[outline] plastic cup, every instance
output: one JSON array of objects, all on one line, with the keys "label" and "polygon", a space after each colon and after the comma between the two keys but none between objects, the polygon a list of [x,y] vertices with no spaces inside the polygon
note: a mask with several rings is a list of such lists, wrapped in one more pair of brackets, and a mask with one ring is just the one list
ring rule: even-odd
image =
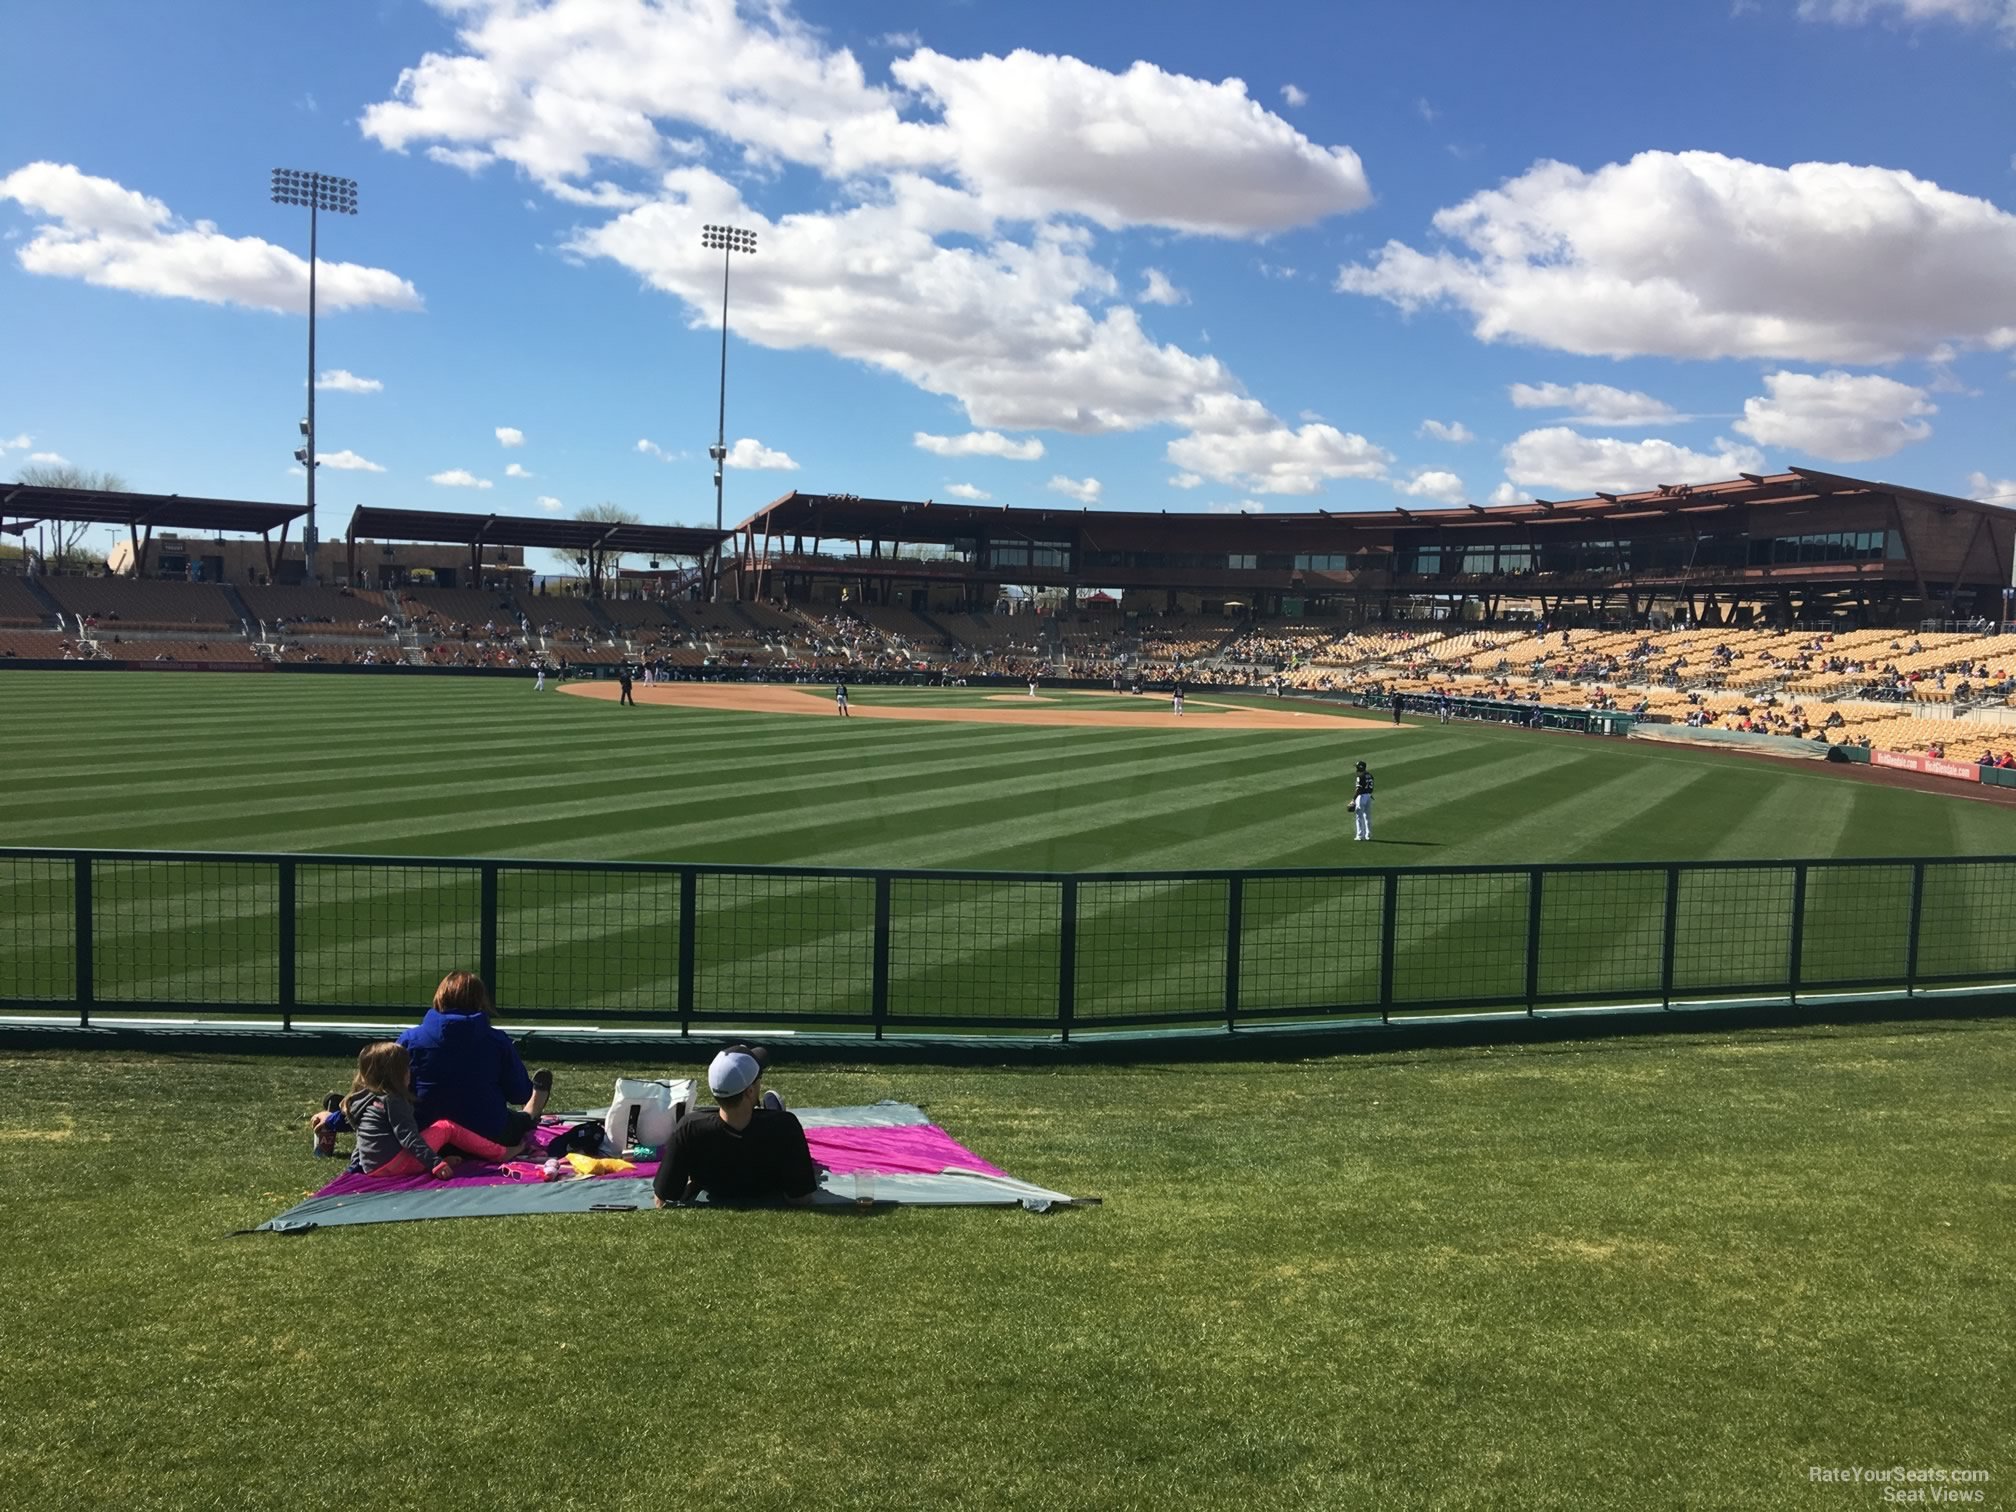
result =
[{"label": "plastic cup", "polygon": [[876,1200],[876,1185],[875,1174],[869,1170],[855,1173],[854,1182],[854,1200],[858,1206],[871,1206]]}]

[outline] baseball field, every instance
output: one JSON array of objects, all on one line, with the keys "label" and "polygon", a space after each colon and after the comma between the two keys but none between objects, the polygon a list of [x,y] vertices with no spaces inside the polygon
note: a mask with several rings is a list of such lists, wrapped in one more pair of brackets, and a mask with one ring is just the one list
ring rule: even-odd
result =
[{"label": "baseball field", "polygon": [[[230,1239],[325,1180],[301,1121],[347,1071],[327,1059],[0,1050],[0,1218],[12,1284],[0,1290],[0,1481],[24,1507],[93,1506],[763,1507],[1842,1506],[1880,1497],[1813,1476],[1814,1469],[1937,1468],[1996,1503],[2011,1480],[2012,1193],[2006,1164],[2016,1028],[1982,1018],[1249,1063],[994,1070],[779,1064],[774,1083],[800,1106],[902,1098],[1017,1175],[1105,1203],[1048,1217],[981,1211],[635,1213],[427,1223]],[[0,675],[0,843],[23,845],[1050,870],[2016,854],[2016,808],[1825,769],[1577,736],[1410,722],[1197,693],[1181,722],[1158,700],[855,687],[848,721],[813,689],[805,712],[533,692],[529,681],[64,673]],[[1355,760],[1378,775],[1377,839],[1356,846],[1343,805]],[[560,1065],[559,1105],[606,1101],[609,1067]],[[1868,931],[1893,931],[1892,898],[1873,896]]]}]

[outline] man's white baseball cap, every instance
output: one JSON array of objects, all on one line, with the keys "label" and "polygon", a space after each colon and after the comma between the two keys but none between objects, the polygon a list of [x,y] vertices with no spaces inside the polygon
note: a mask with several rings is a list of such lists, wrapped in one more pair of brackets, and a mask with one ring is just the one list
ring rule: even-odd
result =
[{"label": "man's white baseball cap", "polygon": [[743,1050],[732,1049],[719,1052],[711,1061],[708,1071],[708,1085],[713,1093],[720,1096],[735,1096],[753,1084],[763,1073],[763,1069],[755,1057]]}]

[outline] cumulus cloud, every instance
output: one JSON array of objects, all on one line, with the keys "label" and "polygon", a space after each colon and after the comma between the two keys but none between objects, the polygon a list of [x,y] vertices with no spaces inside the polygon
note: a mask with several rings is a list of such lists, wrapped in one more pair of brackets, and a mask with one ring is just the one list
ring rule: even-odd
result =
[{"label": "cumulus cloud", "polygon": [[537,497],[534,502],[537,507],[548,512],[556,512],[561,510],[565,507],[562,501],[555,497],[542,495]]},{"label": "cumulus cloud", "polygon": [[21,433],[9,438],[0,438],[0,455],[9,450],[25,450],[33,447],[33,437],[25,433]]},{"label": "cumulus cloud", "polygon": [[1852,25],[1873,21],[1912,23],[1943,21],[1967,25],[1994,25],[2016,35],[2016,0],[1799,0],[1798,13],[1802,19]]},{"label": "cumulus cloud", "polygon": [[1395,485],[1399,492],[1410,497],[1423,498],[1450,505],[1461,504],[1467,500],[1467,492],[1460,476],[1446,470],[1432,469],[1420,469],[1408,480]]},{"label": "cumulus cloud", "polygon": [[[693,233],[706,220],[747,225],[774,254],[738,267],[733,327],[745,340],[777,350],[818,349],[869,366],[960,404],[974,429],[1102,433],[1184,423],[1196,398],[1244,394],[1221,363],[1148,338],[1086,224],[1254,239],[1358,209],[1371,197],[1359,159],[1348,146],[1318,144],[1253,99],[1239,80],[1204,81],[1138,62],[1119,74],[1074,58],[1023,51],[959,59],[922,47],[890,63],[891,85],[871,81],[858,60],[782,4],[746,7],[717,0],[564,0],[536,9],[511,0],[454,0],[455,43],[421,58],[360,121],[367,136],[392,150],[480,151],[510,163],[556,198],[617,212],[583,219],[564,247],[572,257],[611,260],[681,301],[696,328],[719,320],[719,267]],[[761,171],[798,167],[827,183],[820,209],[770,218],[746,205],[737,180],[693,159],[702,145],[711,159]],[[649,198],[627,208],[598,185]]]},{"label": "cumulus cloud", "polygon": [[683,451],[674,452],[666,450],[648,438],[640,438],[635,444],[634,451],[670,463],[686,459],[687,454]]},{"label": "cumulus cloud", "polygon": [[379,380],[361,377],[343,369],[336,369],[318,373],[315,386],[318,391],[329,391],[362,394],[375,394],[383,391],[383,383]]},{"label": "cumulus cloud", "polygon": [[487,490],[493,487],[492,481],[475,476],[466,469],[456,468],[430,475],[428,481],[438,486]]},{"label": "cumulus cloud", "polygon": [[316,459],[319,466],[337,470],[382,473],[386,471],[384,467],[358,454],[354,450],[347,449],[332,453],[317,452]]},{"label": "cumulus cloud", "polygon": [[1217,514],[1251,514],[1265,512],[1266,506],[1263,502],[1250,499],[1235,501],[1210,503],[1206,508],[1206,513]]},{"label": "cumulus cloud", "polygon": [[1097,503],[1102,491],[1102,483],[1096,478],[1075,479],[1059,474],[1051,477],[1045,487],[1050,491],[1062,494],[1088,506]]},{"label": "cumulus cloud", "polygon": [[985,501],[991,499],[991,493],[976,486],[962,482],[950,485],[946,491],[950,497],[971,501]]},{"label": "cumulus cloud", "polygon": [[1637,491],[1665,484],[1700,483],[1763,470],[1762,452],[1718,438],[1716,454],[1699,453],[1658,437],[1633,441],[1608,437],[1591,437],[1559,425],[1526,432],[1504,449],[1505,471],[1510,483],[1582,494]]},{"label": "cumulus cloud", "polygon": [[494,436],[503,448],[513,448],[522,447],[525,443],[524,433],[518,428],[505,426],[495,427]]},{"label": "cumulus cloud", "polygon": [[1584,355],[1760,358],[1875,363],[1929,353],[1943,343],[2001,348],[2016,345],[2016,215],[1896,169],[1817,162],[1778,168],[1699,151],[1646,153],[1592,172],[1544,161],[1519,177],[1436,214],[1434,227],[1451,245],[1428,253],[1391,240],[1369,263],[1341,268],[1338,289],[1383,298],[1406,310],[1448,304],[1470,313],[1479,340],[1519,342]]},{"label": "cumulus cloud", "polygon": [[41,451],[31,453],[26,460],[31,464],[37,464],[58,467],[66,467],[70,465],[69,459],[58,453],[51,451]]},{"label": "cumulus cloud", "polygon": [[1580,412],[1566,418],[1569,424],[1604,425],[1655,425],[1687,420],[1669,405],[1645,393],[1596,383],[1580,383],[1572,385],[1515,383],[1509,386],[1508,396],[1515,407],[1525,409],[1567,408]]},{"label": "cumulus cloud", "polygon": [[1158,305],[1171,306],[1187,303],[1189,298],[1187,293],[1173,284],[1161,270],[1152,267],[1145,270],[1143,287],[1138,297],[1144,302]]},{"label": "cumulus cloud", "polygon": [[1189,472],[1183,472],[1171,477],[1168,481],[1171,486],[1178,489],[1188,491],[1202,486],[1206,481],[1201,475]]},{"label": "cumulus cloud", "polygon": [[1488,503],[1495,506],[1515,505],[1533,502],[1534,497],[1531,493],[1518,489],[1508,481],[1501,481],[1489,496]]},{"label": "cumulus cloud", "polygon": [[1417,436],[1454,444],[1468,444],[1476,439],[1475,435],[1460,421],[1446,423],[1435,419],[1424,419],[1417,431]]},{"label": "cumulus cloud", "polygon": [[506,477],[516,479],[529,479],[535,476],[518,462],[508,463],[504,471]]},{"label": "cumulus cloud", "polygon": [[1967,481],[1968,497],[1985,502],[2016,502],[2016,478],[1994,478],[1981,471],[1976,471],[1969,474]]},{"label": "cumulus cloud", "polygon": [[1385,477],[1393,455],[1362,437],[1318,422],[1290,429],[1256,401],[1241,396],[1223,395],[1200,398],[1188,419],[1192,432],[1167,444],[1167,460],[1184,471],[1255,493],[1301,495],[1314,494],[1329,480]]},{"label": "cumulus cloud", "polygon": [[737,440],[729,447],[725,462],[726,468],[742,470],[797,470],[799,465],[787,453],[765,447],[753,438],[744,437]]},{"label": "cumulus cloud", "polygon": [[913,434],[913,444],[918,448],[939,456],[956,457],[985,456],[1009,460],[1028,461],[1041,459],[1045,453],[1044,443],[1034,438],[1012,440],[996,431],[983,431],[954,436],[947,436],[918,432]]},{"label": "cumulus cloud", "polygon": [[1308,93],[1292,82],[1281,86],[1280,94],[1284,104],[1290,108],[1298,108],[1306,104],[1309,98]]},{"label": "cumulus cloud", "polygon": [[1765,446],[1787,447],[1829,460],[1862,461],[1890,455],[1931,435],[1931,427],[1922,417],[1938,412],[1922,389],[1881,376],[1831,371],[1819,375],[1782,371],[1765,375],[1766,396],[1747,398],[1743,417],[1733,428]]},{"label": "cumulus cloud", "polygon": [[[12,200],[44,221],[16,251],[17,262],[28,272],[145,294],[305,314],[308,291],[307,260],[257,237],[228,237],[209,221],[184,222],[163,203],[104,178],[87,175],[74,166],[38,160],[0,179],[0,200]],[[420,309],[422,300],[410,282],[386,270],[324,259],[318,266],[318,304],[323,311],[361,308]]]}]

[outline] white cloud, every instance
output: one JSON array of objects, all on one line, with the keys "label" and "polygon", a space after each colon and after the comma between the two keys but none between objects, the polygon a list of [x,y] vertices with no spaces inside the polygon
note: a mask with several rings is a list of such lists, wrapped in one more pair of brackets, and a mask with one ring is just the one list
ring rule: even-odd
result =
[{"label": "white cloud", "polygon": [[33,437],[25,433],[21,433],[10,438],[0,439],[0,454],[12,449],[23,450],[33,447]]},{"label": "white cloud", "polygon": [[362,377],[343,369],[323,371],[316,377],[316,390],[362,394],[375,394],[381,392],[384,386],[380,380]]},{"label": "white cloud", "polygon": [[1215,502],[1207,505],[1206,512],[1212,514],[1253,514],[1265,512],[1266,506],[1263,502],[1250,499],[1228,502]]},{"label": "white cloud", "polygon": [[1489,504],[1496,506],[1514,505],[1533,502],[1534,495],[1516,488],[1510,481],[1501,481],[1494,489],[1488,500]]},{"label": "white cloud", "polygon": [[876,45],[899,51],[913,51],[922,45],[921,33],[914,31],[896,31],[883,34],[875,39]]},{"label": "white cloud", "polygon": [[970,501],[985,501],[992,498],[991,493],[976,486],[962,482],[950,485],[946,490],[949,496]]},{"label": "white cloud", "polygon": [[529,479],[535,476],[518,462],[508,463],[504,471],[506,477],[516,479]]},{"label": "white cloud", "polygon": [[1605,437],[1590,437],[1559,425],[1526,432],[1504,449],[1507,477],[1511,483],[1586,494],[1635,491],[1669,483],[1700,483],[1763,470],[1763,454],[1755,449],[1717,438],[1718,453],[1702,454],[1657,437],[1634,441]]},{"label": "white cloud", "polygon": [[514,427],[501,426],[494,429],[495,438],[501,446],[507,449],[521,447],[526,443],[523,431]]},{"label": "white cloud", "polygon": [[1102,485],[1096,477],[1077,480],[1061,474],[1053,476],[1046,485],[1047,490],[1062,494],[1088,506],[1098,502],[1102,491]]},{"label": "white cloud", "polygon": [[1831,371],[1818,375],[1781,371],[1764,376],[1768,396],[1747,398],[1743,417],[1734,424],[1737,431],[1766,446],[1787,447],[1831,461],[1863,461],[1889,455],[1930,435],[1931,427],[1922,417],[1938,412],[1922,389],[1881,376]]},{"label": "white cloud", "polygon": [[1476,436],[1461,421],[1445,422],[1433,419],[1424,419],[1417,431],[1417,436],[1455,444],[1467,444],[1475,440]]},{"label": "white cloud", "polygon": [[1968,475],[1967,483],[1968,497],[1986,502],[2016,503],[2016,478],[1994,478],[1981,471],[1974,471]]},{"label": "white cloud", "polygon": [[1676,412],[1671,406],[1647,394],[1596,383],[1580,383],[1572,385],[1515,383],[1509,386],[1508,396],[1515,407],[1524,409],[1565,408],[1581,412],[1566,418],[1569,424],[1596,425],[1655,425],[1678,422],[1690,418]]},{"label": "white cloud", "polygon": [[674,452],[667,451],[648,438],[641,438],[635,444],[635,451],[669,463],[684,460],[687,455],[684,451]]},{"label": "white cloud", "polygon": [[426,156],[432,161],[474,175],[496,160],[496,154],[479,148],[452,148],[436,145],[426,149]]},{"label": "white cloud", "polygon": [[[306,312],[308,283],[306,259],[257,237],[229,237],[208,221],[183,222],[162,202],[67,165],[38,161],[0,178],[0,199],[10,199],[45,220],[15,254],[26,271],[140,293],[294,313]],[[324,260],[318,264],[318,304],[323,311],[371,307],[418,310],[422,301],[411,283],[384,269]]]},{"label": "white cloud", "polygon": [[286,475],[295,478],[304,478],[306,474],[305,468],[297,464],[289,466],[286,470]]},{"label": "white cloud", "polygon": [[556,512],[564,508],[562,501],[554,497],[541,495],[534,500],[536,507],[549,512]]},{"label": "white cloud", "polygon": [[477,477],[465,469],[457,468],[430,475],[428,481],[439,486],[485,490],[492,489],[493,483],[489,480]]},{"label": "white cloud", "polygon": [[[1117,74],[1069,57],[1022,52],[960,60],[923,47],[889,64],[891,84],[872,82],[859,61],[781,3],[747,7],[718,0],[562,0],[538,9],[509,0],[454,0],[455,42],[403,72],[391,98],[365,109],[364,133],[392,151],[434,145],[493,153],[573,204],[613,180],[651,199],[603,220],[585,216],[563,249],[574,257],[610,259],[681,301],[696,328],[716,323],[720,269],[692,234],[700,221],[729,219],[756,232],[767,255],[737,267],[734,332],[769,349],[826,351],[958,401],[974,429],[1109,432],[1183,423],[1195,399],[1243,392],[1223,365],[1146,336],[1085,223],[1247,238],[1316,223],[1369,203],[1370,188],[1351,148],[1319,145],[1254,100],[1238,79],[1213,83],[1139,63]],[[695,163],[691,132],[706,132],[714,156],[758,174],[796,166],[826,181],[820,209],[773,218],[753,212],[736,180]]]},{"label": "white cloud", "polygon": [[1338,288],[1384,298],[1406,310],[1447,303],[1470,312],[1478,339],[1516,341],[1585,355],[1770,358],[1872,363],[1925,354],[1943,343],[1996,347],[2016,346],[2016,215],[1896,169],[1807,162],[1783,169],[1699,151],[1648,152],[1590,173],[1559,162],[1540,162],[1522,176],[1435,215],[1435,229],[1456,245],[1430,254],[1390,241],[1369,264],[1341,268]]},{"label": "white cloud", "polygon": [[1168,480],[1171,487],[1187,491],[1200,487],[1206,482],[1205,478],[1198,474],[1190,472],[1183,472],[1172,477]]},{"label": "white cloud", "polygon": [[1997,25],[2016,34],[2016,0],[1799,0],[1798,13],[1802,19],[1852,25],[1873,21],[1915,23],[1942,20],[1965,25]]},{"label": "white cloud", "polygon": [[743,437],[737,440],[729,447],[725,462],[725,467],[742,470],[798,470],[798,464],[786,453],[765,447],[752,438]]},{"label": "white cloud", "polygon": [[1391,454],[1357,434],[1342,432],[1332,425],[1313,423],[1290,429],[1256,401],[1239,395],[1201,396],[1188,419],[1192,432],[1167,444],[1167,459],[1183,471],[1256,493],[1306,495],[1318,492],[1324,482],[1335,479],[1384,477],[1393,459]]},{"label": "white cloud", "polygon": [[1424,498],[1450,505],[1461,504],[1467,500],[1467,492],[1460,476],[1446,470],[1424,469],[1417,471],[1409,481],[1395,485],[1399,492],[1410,497]]},{"label": "white cloud", "polygon": [[1306,91],[1293,83],[1287,83],[1281,87],[1280,94],[1284,104],[1290,108],[1299,108],[1307,104],[1309,97]]},{"label": "white cloud", "polygon": [[52,451],[32,452],[27,459],[28,463],[60,467],[69,466],[69,460],[60,454]]},{"label": "white cloud", "polygon": [[1417,97],[1415,104],[1416,113],[1426,122],[1432,123],[1438,118],[1440,113],[1426,97]]},{"label": "white cloud", "polygon": [[343,471],[359,471],[375,473],[382,473],[386,471],[384,467],[361,456],[353,450],[347,449],[333,453],[316,453],[316,459],[319,466]]},{"label": "white cloud", "polygon": [[832,48],[784,5],[745,8],[710,0],[561,0],[535,12],[511,0],[455,0],[459,51],[430,53],[401,73],[392,99],[366,107],[359,123],[366,135],[393,151],[424,143],[495,153],[547,187],[570,185],[599,161],[649,171],[672,150],[660,124],[719,133],[751,160],[804,165],[838,182],[920,170],[948,174],[1005,219],[1077,214],[1109,227],[1136,224],[1241,235],[1264,234],[1361,207],[1371,197],[1357,155],[1347,147],[1320,147],[1251,99],[1237,78],[1213,84],[1138,62],[1119,75],[1070,57],[1027,52],[956,59],[923,47],[889,64],[894,87],[871,83],[851,51]]},{"label": "white cloud", "polygon": [[1152,267],[1145,270],[1143,287],[1138,297],[1144,302],[1159,305],[1172,306],[1187,303],[1189,299],[1187,292],[1175,286],[1161,270]]},{"label": "white cloud", "polygon": [[1044,443],[1034,438],[1012,440],[992,430],[953,436],[944,436],[921,432],[913,433],[913,444],[918,448],[939,456],[955,457],[982,456],[1021,461],[1039,460],[1045,453]]}]

